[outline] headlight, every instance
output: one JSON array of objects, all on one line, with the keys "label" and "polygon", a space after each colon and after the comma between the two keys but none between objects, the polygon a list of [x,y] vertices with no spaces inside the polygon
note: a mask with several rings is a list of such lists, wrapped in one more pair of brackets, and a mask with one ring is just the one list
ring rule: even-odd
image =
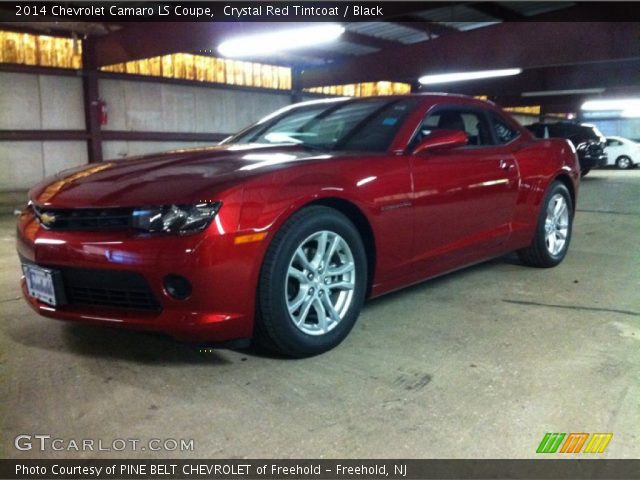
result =
[{"label": "headlight", "polygon": [[132,224],[133,228],[147,232],[154,233],[158,232],[177,233],[183,234],[196,232],[204,230],[214,218],[222,206],[222,202],[204,202],[191,205],[169,205],[154,207],[136,208],[132,214]]}]

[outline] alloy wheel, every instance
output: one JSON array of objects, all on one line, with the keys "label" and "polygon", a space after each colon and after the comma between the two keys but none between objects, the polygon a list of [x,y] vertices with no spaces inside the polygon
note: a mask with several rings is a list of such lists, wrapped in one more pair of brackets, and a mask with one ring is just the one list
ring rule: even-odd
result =
[{"label": "alloy wheel", "polygon": [[323,335],[334,329],[342,320],[348,312],[353,300],[356,277],[355,263],[352,251],[345,239],[335,232],[324,230],[312,234],[299,244],[289,263],[285,285],[286,305],[292,322],[299,330],[309,335]]},{"label": "alloy wheel", "polygon": [[550,200],[547,209],[547,215],[545,221],[545,242],[547,250],[551,255],[556,256],[561,253],[566,244],[569,228],[569,209],[565,198],[562,194],[556,193]]}]

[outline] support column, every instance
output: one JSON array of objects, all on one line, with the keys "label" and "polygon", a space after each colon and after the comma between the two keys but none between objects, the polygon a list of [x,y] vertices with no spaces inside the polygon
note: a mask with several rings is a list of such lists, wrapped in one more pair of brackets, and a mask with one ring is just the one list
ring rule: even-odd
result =
[{"label": "support column", "polygon": [[303,98],[302,96],[303,94],[301,78],[302,76],[302,68],[298,66],[293,66],[291,69],[292,80],[292,84],[291,103],[296,103],[301,102]]},{"label": "support column", "polygon": [[88,136],[87,142],[89,163],[103,162],[102,149],[102,141],[100,121],[99,94],[97,72],[95,57],[95,45],[92,38],[83,40],[83,49],[82,53],[83,63],[83,96],[86,128]]}]

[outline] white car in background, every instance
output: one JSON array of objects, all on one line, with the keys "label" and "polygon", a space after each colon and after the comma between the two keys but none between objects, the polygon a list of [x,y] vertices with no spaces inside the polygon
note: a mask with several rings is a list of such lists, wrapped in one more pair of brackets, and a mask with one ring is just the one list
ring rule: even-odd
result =
[{"label": "white car in background", "polygon": [[606,137],[606,144],[605,151],[608,156],[608,165],[614,165],[621,169],[628,169],[640,163],[640,144],[626,138],[615,136]]}]

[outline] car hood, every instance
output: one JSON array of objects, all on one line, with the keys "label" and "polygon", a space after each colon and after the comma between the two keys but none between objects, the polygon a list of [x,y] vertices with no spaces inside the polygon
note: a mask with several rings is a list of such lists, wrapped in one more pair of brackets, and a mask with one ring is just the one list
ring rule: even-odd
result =
[{"label": "car hood", "polygon": [[294,145],[220,145],[211,147],[175,151],[125,160],[109,161],[64,171],[43,181],[30,190],[29,199],[38,205],[59,208],[79,208],[132,206],[195,202],[210,198],[215,192],[233,186],[238,180],[272,170],[286,167],[303,162],[326,160],[335,156],[328,152],[313,151]]}]

